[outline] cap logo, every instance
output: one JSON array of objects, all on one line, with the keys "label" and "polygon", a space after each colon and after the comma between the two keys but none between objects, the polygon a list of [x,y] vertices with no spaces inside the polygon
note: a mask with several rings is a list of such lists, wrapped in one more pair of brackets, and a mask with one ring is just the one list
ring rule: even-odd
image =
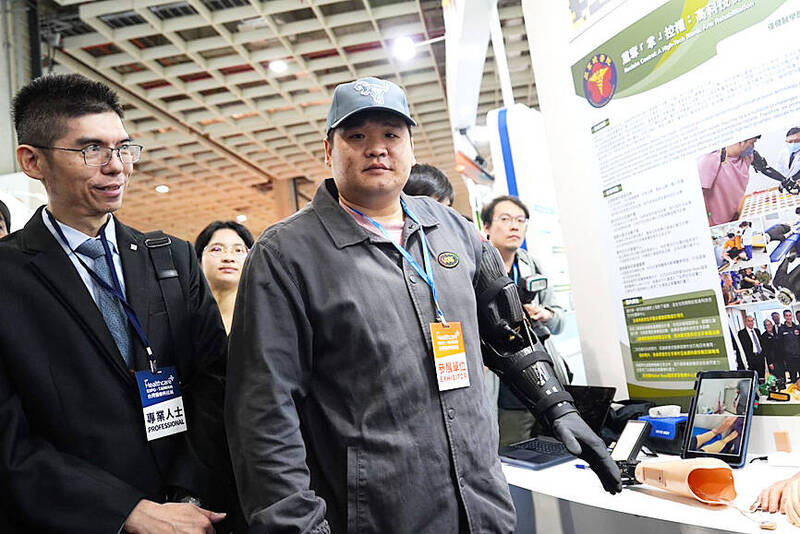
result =
[{"label": "cap logo", "polygon": [[369,96],[375,105],[384,105],[384,95],[387,91],[389,87],[387,82],[383,81],[380,83],[373,83],[362,79],[363,80],[357,80],[353,87],[354,90],[363,96]]}]

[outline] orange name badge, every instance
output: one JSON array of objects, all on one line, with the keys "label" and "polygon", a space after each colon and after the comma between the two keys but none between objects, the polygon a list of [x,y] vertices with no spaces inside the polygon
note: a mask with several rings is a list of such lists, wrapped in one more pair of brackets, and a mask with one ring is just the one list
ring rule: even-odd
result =
[{"label": "orange name badge", "polygon": [[443,391],[458,388],[470,386],[463,333],[460,322],[449,322],[446,326],[439,322],[430,324],[439,390]]}]

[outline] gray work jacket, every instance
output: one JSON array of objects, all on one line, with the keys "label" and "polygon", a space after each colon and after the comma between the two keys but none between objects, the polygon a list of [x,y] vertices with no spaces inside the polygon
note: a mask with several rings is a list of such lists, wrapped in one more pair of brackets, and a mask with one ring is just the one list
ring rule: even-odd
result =
[{"label": "gray work jacket", "polygon": [[[431,289],[387,240],[364,229],[339,206],[335,184],[330,178],[320,187],[310,205],[267,230],[257,242],[246,263],[240,285],[231,335],[226,406],[226,420],[233,463],[244,511],[251,524],[266,526],[267,532],[430,533],[511,533],[516,518],[496,451],[498,437],[483,390],[483,370],[478,332],[474,287],[483,243],[478,233],[456,212],[423,197],[404,197],[420,220],[429,243],[440,303],[448,321],[462,322],[471,387],[438,392],[429,325],[435,318]],[[403,231],[407,250],[423,265],[419,226],[408,217]],[[443,251],[457,254],[458,264],[447,268],[436,260]]]}]

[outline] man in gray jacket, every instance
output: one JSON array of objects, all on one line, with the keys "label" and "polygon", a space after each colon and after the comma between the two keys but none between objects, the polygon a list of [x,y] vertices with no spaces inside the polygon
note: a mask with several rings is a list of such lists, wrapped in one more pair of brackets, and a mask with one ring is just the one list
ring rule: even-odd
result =
[{"label": "man in gray jacket", "polygon": [[[369,77],[336,87],[327,125],[326,160],[334,175],[320,186],[310,205],[264,232],[249,256],[241,281],[230,340],[226,419],[234,468],[246,517],[255,531],[311,533],[512,532],[514,525],[514,510],[496,452],[497,435],[482,388],[483,369],[475,290],[487,244],[458,213],[427,198],[408,197],[401,193],[414,160],[410,128],[413,124],[404,92],[392,82]],[[564,430],[590,453],[609,491],[619,490],[619,478],[596,436]],[[570,412],[562,420],[586,424]]]}]

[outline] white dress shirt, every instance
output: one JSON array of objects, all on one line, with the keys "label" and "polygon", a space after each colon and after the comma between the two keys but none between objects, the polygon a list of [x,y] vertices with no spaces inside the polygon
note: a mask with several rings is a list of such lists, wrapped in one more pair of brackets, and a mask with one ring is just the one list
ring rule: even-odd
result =
[{"label": "white dress shirt", "polygon": [[750,338],[753,343],[753,353],[757,354],[761,353],[761,347],[760,340],[757,334],[754,329],[749,329],[748,327],[747,331]]},{"label": "white dress shirt", "polygon": [[[80,263],[78,255],[74,250],[88,239],[94,238],[85,234],[56,220],[69,244],[65,244],[51,223],[50,219],[47,215],[46,210],[42,210],[42,216],[45,225],[58,242],[73,264],[95,302],[97,301],[95,294],[95,284],[89,273]],[[116,236],[115,220],[113,216],[109,214],[110,219],[105,228],[105,236],[111,250],[116,273],[120,283],[123,294],[125,294],[125,284],[121,262]],[[93,268],[95,260],[80,253],[80,257],[88,267]]]}]

